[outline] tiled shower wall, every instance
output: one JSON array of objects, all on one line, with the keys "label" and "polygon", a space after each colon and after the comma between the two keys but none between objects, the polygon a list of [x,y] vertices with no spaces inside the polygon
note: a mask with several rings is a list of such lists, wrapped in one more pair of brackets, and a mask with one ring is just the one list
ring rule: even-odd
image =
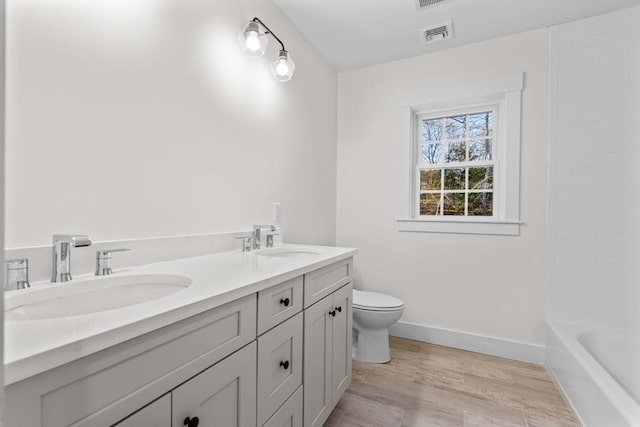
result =
[{"label": "tiled shower wall", "polygon": [[575,324],[596,328],[640,333],[640,56],[640,6],[615,13],[557,26],[551,31],[551,74],[549,200],[547,318],[552,321]]}]

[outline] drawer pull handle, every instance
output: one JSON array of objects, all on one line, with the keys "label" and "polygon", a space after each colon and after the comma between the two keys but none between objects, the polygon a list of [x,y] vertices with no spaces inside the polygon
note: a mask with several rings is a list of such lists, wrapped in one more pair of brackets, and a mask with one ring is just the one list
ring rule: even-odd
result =
[{"label": "drawer pull handle", "polygon": [[336,311],[341,312],[342,311],[342,307],[341,306],[337,306],[335,310],[338,310]]},{"label": "drawer pull handle", "polygon": [[333,310],[329,312],[329,316],[330,315],[333,317],[337,316],[336,315],[336,311],[334,310]]},{"label": "drawer pull handle", "polygon": [[290,364],[289,361],[281,361],[280,363],[280,367],[281,366],[286,370],[288,369]]},{"label": "drawer pull handle", "polygon": [[283,306],[288,307],[290,303],[290,299],[288,298],[284,298],[280,300],[280,304],[285,305]]},{"label": "drawer pull handle", "polygon": [[188,427],[198,427],[199,422],[199,418],[197,417],[192,417],[194,418],[186,417],[183,424]]}]

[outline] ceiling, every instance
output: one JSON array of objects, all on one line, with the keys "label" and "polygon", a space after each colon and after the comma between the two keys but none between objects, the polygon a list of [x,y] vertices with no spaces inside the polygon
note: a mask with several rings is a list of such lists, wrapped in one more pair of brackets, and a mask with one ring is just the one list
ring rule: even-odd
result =
[{"label": "ceiling", "polygon": [[[418,55],[444,49],[602,14],[640,4],[640,0],[447,0],[419,10],[416,0],[273,0],[300,29],[330,64],[338,71],[343,71]],[[440,24],[452,19],[454,35],[452,39],[428,45],[422,40],[420,30],[428,26]]]}]

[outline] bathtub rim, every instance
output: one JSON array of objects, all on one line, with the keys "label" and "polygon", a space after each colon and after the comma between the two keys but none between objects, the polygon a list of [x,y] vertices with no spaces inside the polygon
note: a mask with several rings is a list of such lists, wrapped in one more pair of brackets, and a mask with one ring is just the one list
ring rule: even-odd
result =
[{"label": "bathtub rim", "polygon": [[[577,338],[579,334],[598,332],[606,333],[608,330],[598,328],[588,329],[584,327],[569,324],[547,321],[547,326],[590,378],[603,393],[610,403],[630,425],[635,425],[640,419],[640,405],[609,373],[588,351]],[[567,400],[571,401],[570,397],[566,392],[554,374],[554,380],[559,383]],[[582,418],[576,410],[572,402],[571,405],[579,418]],[[553,372],[553,368],[547,365],[548,371]],[[618,333],[621,331],[614,331]]]}]

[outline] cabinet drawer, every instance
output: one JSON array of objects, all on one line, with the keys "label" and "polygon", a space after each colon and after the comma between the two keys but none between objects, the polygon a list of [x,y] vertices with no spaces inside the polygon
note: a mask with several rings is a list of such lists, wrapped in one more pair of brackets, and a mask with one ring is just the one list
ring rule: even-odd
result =
[{"label": "cabinet drawer", "polygon": [[112,427],[171,427],[171,395],[169,393],[122,421],[114,426]]},{"label": "cabinet drawer", "polygon": [[258,293],[258,324],[257,326],[258,336],[294,315],[302,310],[303,303],[302,299],[303,289],[303,278],[300,276],[264,290]]},{"label": "cabinet drawer", "polygon": [[302,416],[303,412],[303,387],[301,386],[276,412],[264,425],[263,427],[303,427],[303,420]]},{"label": "cabinet drawer", "polygon": [[264,424],[271,416],[277,408],[281,406],[302,383],[302,359],[303,315],[300,313],[258,338],[258,396],[257,413],[258,425]]},{"label": "cabinet drawer", "polygon": [[256,333],[256,296],[254,294],[181,321],[35,377],[11,385],[7,394],[7,425],[59,427],[104,427],[124,418],[145,404],[153,400],[255,339]]},{"label": "cabinet drawer", "polygon": [[309,273],[304,276],[304,307],[306,308],[330,294],[347,283],[351,281],[352,259],[348,259],[332,264]]}]

